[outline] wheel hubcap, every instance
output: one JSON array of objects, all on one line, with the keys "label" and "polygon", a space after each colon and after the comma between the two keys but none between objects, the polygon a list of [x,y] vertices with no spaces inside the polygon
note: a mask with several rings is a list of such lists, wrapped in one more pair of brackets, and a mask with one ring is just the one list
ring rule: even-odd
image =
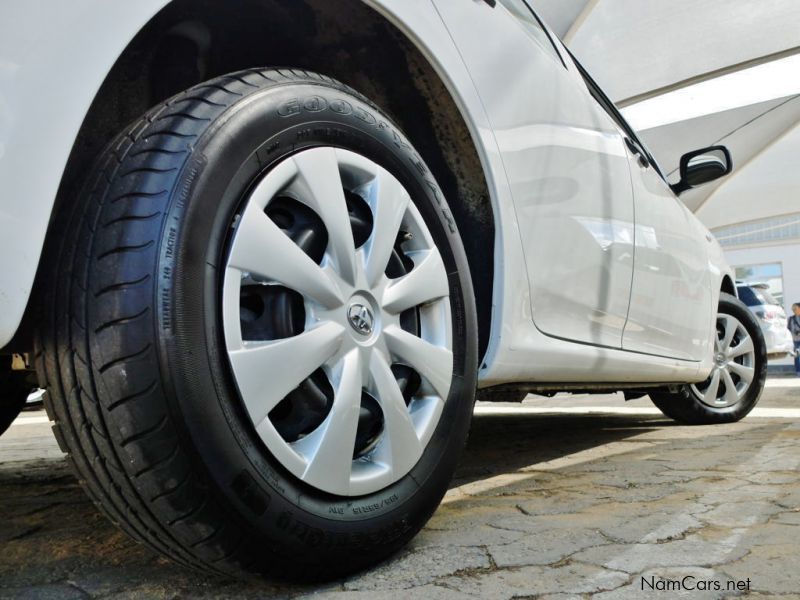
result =
[{"label": "wheel hubcap", "polygon": [[279,163],[257,183],[234,222],[222,293],[223,328],[230,366],[242,401],[257,433],[269,451],[291,473],[311,486],[336,495],[351,496],[375,492],[404,477],[420,458],[438,422],[452,382],[453,364],[448,276],[426,224],[405,189],[389,172],[362,156],[341,149],[317,148],[301,152]]},{"label": "wheel hubcap", "polygon": [[755,372],[755,346],[753,340],[742,323],[733,315],[719,314],[717,320],[717,335],[715,343],[714,365],[708,379],[702,383],[691,386],[693,393],[705,404],[714,408],[724,408],[736,405],[742,400],[750,388]]}]

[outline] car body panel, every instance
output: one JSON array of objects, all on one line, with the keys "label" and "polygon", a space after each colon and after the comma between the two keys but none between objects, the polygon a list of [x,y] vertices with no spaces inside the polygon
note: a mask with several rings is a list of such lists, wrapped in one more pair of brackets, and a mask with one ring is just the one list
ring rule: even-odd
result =
[{"label": "car body panel", "polygon": [[167,2],[163,0],[138,0],[134,2],[99,0],[7,0],[2,3],[0,23],[0,181],[4,182],[0,202],[0,255],[3,259],[0,275],[0,348],[10,340],[20,323],[29,298],[62,174],[82,123],[96,94],[117,58],[137,33]]},{"label": "car body panel", "polygon": [[714,352],[709,345],[713,321],[707,317],[712,304],[712,282],[708,267],[708,241],[696,223],[696,219],[674,195],[652,165],[644,167],[631,154],[631,170],[634,189],[636,211],[635,246],[635,266],[633,276],[633,290],[623,342],[624,349],[688,360],[698,360]]},{"label": "car body panel", "polygon": [[[567,330],[565,335],[548,335],[535,324],[534,314],[551,306],[557,290],[537,287],[537,272],[549,273],[543,262],[528,263],[526,252],[542,248],[528,239],[531,231],[542,230],[538,220],[548,210],[533,201],[537,190],[552,191],[556,198],[576,182],[535,182],[525,178],[523,167],[530,157],[550,158],[536,132],[525,129],[541,122],[517,115],[511,122],[494,123],[502,93],[487,100],[486,90],[507,82],[500,63],[516,58],[490,52],[498,77],[491,79],[492,63],[480,65],[484,80],[475,77],[478,67],[464,60],[488,50],[485,33],[466,39],[450,13],[463,11],[476,20],[477,33],[489,18],[499,39],[519,38],[519,24],[498,4],[444,0],[365,0],[399,28],[430,62],[453,98],[470,131],[488,185],[495,222],[495,273],[491,335],[479,376],[481,387],[513,382],[685,382],[702,380],[710,368],[710,359],[682,360],[672,357],[661,357],[621,350],[621,324],[617,321],[599,338],[581,339],[581,332]],[[76,0],[67,4],[51,0],[11,0],[3,5],[0,23],[0,180],[5,184],[0,206],[0,251],[6,259],[0,272],[0,347],[9,341],[20,323],[30,293],[59,184],[77,134],[95,96],[114,62],[140,30],[168,1]],[[620,174],[619,140],[603,121],[595,122],[585,114],[578,133],[567,130],[567,142],[556,153],[566,173],[576,168],[575,150],[589,145],[588,155],[610,157],[615,173]],[[609,212],[593,207],[585,196],[577,209],[556,217],[562,229],[569,218],[601,219],[602,227],[577,224],[599,244],[609,226]],[[713,305],[717,300],[720,282],[729,271],[720,253],[712,248],[706,257]],[[557,108],[545,134],[555,140],[564,138],[568,108]],[[630,221],[625,198],[632,192],[617,180],[623,221]],[[566,91],[578,77],[575,66],[564,60],[571,79],[559,80],[559,88]],[[579,186],[591,180],[603,182],[604,172],[581,172]],[[556,329],[562,326],[542,316],[542,327]],[[534,72],[521,79],[528,85],[539,79]],[[610,305],[616,313],[625,287]],[[543,52],[531,38],[530,53]],[[594,260],[610,262],[593,248]],[[622,253],[620,274],[629,268]],[[709,307],[707,318],[713,323],[714,308]],[[522,138],[526,140],[520,150],[514,150]],[[547,64],[537,59],[528,66]],[[553,42],[565,57],[562,44]],[[57,111],[52,90],[57,90]],[[530,96],[524,86],[518,93]]]},{"label": "car body panel", "polygon": [[[542,28],[523,3],[520,12],[510,12],[505,4],[520,6],[521,0],[505,0],[489,13],[479,4],[460,5],[444,0],[435,1],[469,69],[491,123],[509,183],[522,236],[534,324],[549,336],[620,349],[630,295],[633,264],[633,199],[624,142],[613,122],[597,107],[581,80],[568,70],[548,40],[530,34]],[[481,36],[503,40],[503,44],[477,45],[472,41]],[[508,60],[509,56],[526,57],[519,62]],[[564,251],[564,241],[569,239],[569,252]]]}]

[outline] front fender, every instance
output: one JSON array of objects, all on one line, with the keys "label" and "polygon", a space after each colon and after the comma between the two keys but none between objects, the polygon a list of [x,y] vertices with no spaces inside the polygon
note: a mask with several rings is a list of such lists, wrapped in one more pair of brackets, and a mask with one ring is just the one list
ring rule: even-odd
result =
[{"label": "front fender", "polygon": [[[0,347],[6,345],[18,328],[28,302],[58,189],[76,138],[89,109],[107,75],[133,39],[158,12],[169,4],[169,0],[71,0],[8,0],[0,5],[0,180],[4,184],[0,202],[0,254],[5,258],[0,273]],[[525,272],[519,228],[501,158],[493,131],[468,71],[431,0],[361,0],[401,30],[428,60],[450,93],[468,128],[483,167],[494,215],[495,241],[494,297],[490,340],[482,375],[517,367],[499,336],[503,325],[527,321],[519,305],[525,301],[517,274]]]},{"label": "front fender", "polygon": [[95,96],[115,61],[138,32],[170,0],[69,0],[5,0],[0,6],[0,181],[2,185],[0,208],[0,347],[8,343],[20,323],[29,298],[58,188],[77,134]]},{"label": "front fender", "polygon": [[[723,249],[710,231],[697,220],[697,225],[708,242],[707,249],[708,270],[710,275],[710,285],[712,285],[712,302],[709,317],[711,328],[709,347],[713,349],[717,334],[716,327],[717,312],[721,294],[727,286],[726,278],[733,286],[733,294],[737,295],[735,283],[735,274],[725,258]],[[713,366],[713,352],[708,352],[701,362],[699,373],[703,378],[707,377]]]}]

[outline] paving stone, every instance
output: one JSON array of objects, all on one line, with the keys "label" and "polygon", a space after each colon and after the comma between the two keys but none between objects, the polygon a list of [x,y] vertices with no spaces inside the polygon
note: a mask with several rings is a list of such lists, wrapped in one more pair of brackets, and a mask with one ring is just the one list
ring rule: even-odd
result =
[{"label": "paving stone", "polygon": [[[750,600],[785,600],[788,598],[795,598],[795,595],[787,594],[775,594],[767,593],[753,592],[745,596]],[[726,595],[723,600],[733,600],[736,598],[742,598],[741,594],[734,595]]]},{"label": "paving stone", "polygon": [[0,587],[0,598],[13,598],[16,600],[84,600],[90,597],[84,592],[68,584],[51,584],[47,585],[34,585],[22,588],[8,588]]},{"label": "paving stone", "polygon": [[177,586],[170,582],[145,584],[107,595],[97,596],[103,600],[175,600],[179,598],[189,598],[193,600],[230,600],[234,598],[238,600],[262,600],[266,598],[273,600],[289,600],[296,597],[296,592],[278,592],[268,585],[259,586],[254,584],[241,586],[211,585],[199,585]]},{"label": "paving stone", "polygon": [[754,483],[763,484],[794,484],[800,482],[800,474],[788,472],[761,472],[757,473],[746,475],[746,479]]},{"label": "paving stone", "polygon": [[[673,483],[646,480],[640,481],[628,481],[624,486],[601,484],[595,473],[574,473],[570,478],[559,486],[554,486],[523,495],[538,499],[543,497],[548,498],[554,503],[558,503],[565,498],[584,499],[584,505],[604,505],[609,502],[647,502],[664,499],[679,493],[685,493],[684,488]],[[625,466],[616,465],[615,470]],[[684,494],[688,499],[693,494]],[[561,509],[557,512],[567,512]]]},{"label": "paving stone", "polygon": [[749,484],[743,484],[734,488],[728,489],[719,489],[718,486],[714,486],[701,497],[702,502],[709,504],[725,504],[737,502],[745,502],[762,499],[770,501],[777,501],[789,495],[792,491],[792,487],[788,486]]},{"label": "paving stone", "polygon": [[800,508],[800,485],[793,488],[790,492],[774,500],[775,504],[783,508],[790,510],[794,510]]},{"label": "paving stone", "polygon": [[404,589],[421,586],[430,583],[439,578],[461,571],[491,568],[489,558],[482,548],[472,547],[462,548],[431,546],[403,551],[400,555],[363,574],[346,581],[344,585],[346,590],[373,590]]},{"label": "paving stone", "polygon": [[717,493],[723,494],[727,492],[747,485],[748,481],[744,478],[740,478],[734,474],[722,472],[697,471],[697,477],[682,482],[680,486],[681,491],[688,492],[698,492],[704,494],[709,492],[709,490],[713,490]]},{"label": "paving stone", "polygon": [[608,536],[628,542],[635,542],[652,543],[672,540],[681,537],[687,533],[702,526],[701,522],[696,518],[688,514],[669,514],[661,513],[632,519],[626,523],[620,523],[612,527],[603,527],[603,532]]},{"label": "paving stone", "polygon": [[643,598],[665,599],[680,598],[690,598],[699,600],[716,599],[724,596],[729,586],[735,586],[735,581],[725,574],[712,569],[696,568],[686,568],[676,569],[662,568],[647,571],[634,577],[630,583],[615,590],[600,593],[592,596],[592,600],[637,600]]},{"label": "paving stone", "polygon": [[783,524],[800,526],[800,509],[795,509],[797,510],[781,512],[774,516],[771,520],[774,523],[778,523]]},{"label": "paving stone", "polygon": [[[131,600],[147,598],[162,598],[183,597],[213,599],[227,599],[231,598],[244,599],[268,597],[275,600],[297,594],[302,588],[263,581],[242,583],[198,576],[195,572],[185,569],[175,571],[167,561],[157,560],[145,566],[137,565],[98,568],[90,572],[84,572],[70,577],[68,582],[84,591],[93,598],[103,598],[103,600]],[[314,589],[325,587],[317,585]]]},{"label": "paving stone", "polygon": [[796,457],[782,454],[783,450],[777,448],[773,448],[768,451],[764,451],[756,460],[752,460],[742,464],[732,464],[720,466],[719,470],[728,470],[741,473],[746,477],[754,470],[769,472],[792,472],[797,467],[798,461]]},{"label": "paving stone", "polygon": [[500,515],[515,515],[518,511],[515,506],[514,499],[510,497],[502,498],[480,499],[469,499],[447,502],[441,505],[429,522],[430,527],[442,530],[454,530],[478,526],[484,524],[491,519]]},{"label": "paving stone", "polygon": [[520,502],[517,505],[522,512],[532,515],[563,514],[575,513],[599,503],[604,500],[585,493],[574,492],[567,490],[556,490],[552,491],[542,490],[531,498]]},{"label": "paving stone", "polygon": [[769,502],[756,501],[754,502],[731,502],[716,507],[709,511],[699,515],[698,518],[714,526],[730,528],[747,527],[759,523],[765,523],[771,515],[781,511],[780,507]]},{"label": "paving stone", "polygon": [[492,520],[490,524],[500,528],[538,533],[552,529],[561,529],[572,530],[580,528],[598,530],[608,537],[616,541],[631,542],[657,542],[676,538],[703,525],[694,515],[708,511],[710,507],[689,501],[682,495],[662,502],[656,506],[652,503],[633,502],[629,503],[616,502],[589,507],[581,512],[545,515],[533,515],[529,516],[517,515]]},{"label": "paving stone", "polygon": [[464,598],[463,593],[438,585],[425,585],[408,589],[378,591],[374,590],[364,591],[338,591],[316,592],[296,597],[299,600],[419,600],[459,600]]},{"label": "paving stone", "polygon": [[[449,492],[428,525],[403,553],[376,568],[344,581],[315,586],[281,585],[263,581],[223,582],[181,569],[132,542],[106,522],[77,486],[45,424],[27,437],[21,427],[0,438],[0,494],[3,498],[3,519],[0,523],[0,598],[102,598],[108,600],[151,598],[249,599],[264,598],[331,598],[375,600],[531,597],[566,600],[593,594],[599,598],[659,598],[661,593],[641,590],[641,575],[669,579],[690,574],[722,580],[752,578],[753,597],[792,596],[800,589],[800,424],[781,419],[748,419],[740,423],[715,427],[681,427],[654,415],[515,415],[476,418],[466,456]],[[796,389],[795,396],[784,394],[778,406],[796,406]],[[555,400],[525,401],[537,406]],[[764,394],[769,403],[773,389]]]},{"label": "paving stone", "polygon": [[429,546],[454,546],[458,547],[469,546],[482,546],[507,544],[518,540],[526,534],[524,532],[482,525],[452,529],[437,529],[430,527],[424,529],[411,543],[414,548]]},{"label": "paving stone", "polygon": [[614,544],[585,550],[572,555],[572,559],[630,573],[636,573],[658,567],[673,566],[700,567],[714,565],[737,559],[747,553],[746,549],[738,546],[742,533],[726,532],[727,538],[712,541],[704,539],[695,534],[687,537],[686,539],[655,544]]},{"label": "paving stone", "polygon": [[555,563],[582,549],[607,543],[607,539],[597,531],[582,529],[550,530],[527,536],[521,540],[500,546],[492,545],[488,546],[488,550],[497,568],[513,567],[529,565],[546,565]]},{"label": "paving stone", "polygon": [[793,524],[788,524],[772,521],[768,523],[755,525],[746,529],[742,530],[742,544],[751,547],[774,544],[789,545],[793,545],[797,544],[800,537],[800,526]]},{"label": "paving stone", "polygon": [[440,583],[463,593],[494,600],[502,600],[519,597],[562,593],[567,589],[573,594],[594,593],[619,587],[628,581],[629,575],[621,572],[603,569],[589,565],[577,564],[569,564],[564,566],[554,567],[530,566],[512,570],[498,570],[470,577],[450,578],[443,579]]},{"label": "paving stone", "polygon": [[755,591],[783,594],[797,594],[800,589],[798,582],[798,563],[797,559],[798,545],[794,544],[776,544],[760,546],[752,548],[749,554],[740,560],[720,567],[720,569],[734,579],[743,579],[750,578],[752,582],[751,588]]}]

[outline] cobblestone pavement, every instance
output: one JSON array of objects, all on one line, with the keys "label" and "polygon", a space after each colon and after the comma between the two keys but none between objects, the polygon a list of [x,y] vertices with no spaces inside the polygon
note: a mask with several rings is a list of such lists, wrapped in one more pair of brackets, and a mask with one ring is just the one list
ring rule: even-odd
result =
[{"label": "cobblestone pavement", "polygon": [[720,586],[723,591],[690,591],[689,598],[735,597],[727,585],[749,585],[753,597],[800,596],[800,379],[772,380],[757,413],[739,424],[711,427],[681,427],[658,415],[646,399],[626,404],[617,396],[541,399],[532,397],[522,405],[479,405],[466,455],[444,503],[420,535],[400,555],[371,571],[320,588],[278,586],[263,582],[243,584],[207,579],[173,565],[133,543],[109,524],[85,497],[65,465],[41,413],[27,412],[0,441],[0,492],[3,509],[0,524],[0,598],[225,598],[288,597],[390,599],[504,598],[622,598],[661,597],[647,586],[662,587],[690,575],[685,584]]}]

